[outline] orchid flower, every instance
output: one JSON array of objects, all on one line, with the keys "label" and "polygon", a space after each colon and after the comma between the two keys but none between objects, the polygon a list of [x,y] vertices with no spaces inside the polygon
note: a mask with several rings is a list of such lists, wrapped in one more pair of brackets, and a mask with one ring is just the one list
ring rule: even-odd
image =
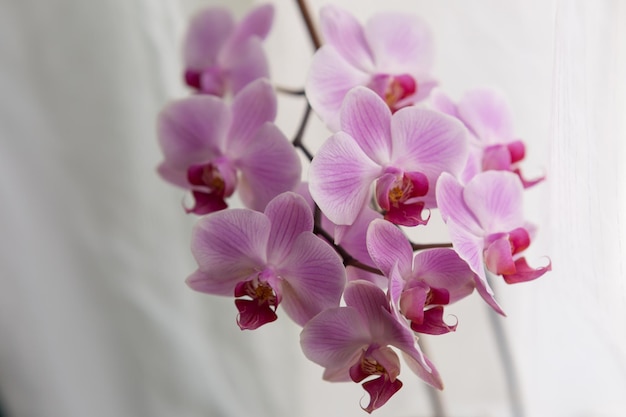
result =
[{"label": "orchid flower", "polygon": [[390,281],[389,293],[392,304],[411,323],[411,327],[415,332],[439,335],[455,330],[456,325],[447,325],[443,320],[443,306],[453,303],[471,294],[474,288],[475,275],[464,261],[452,249],[440,248],[424,250],[414,255],[409,240],[399,228],[384,220],[375,220],[370,224],[367,234],[367,246],[370,254],[377,266]]},{"label": "orchid flower", "polygon": [[436,83],[429,74],[433,63],[433,41],[429,28],[419,18],[403,13],[383,13],[373,16],[364,27],[348,12],[335,6],[329,5],[322,8],[320,18],[321,32],[326,43],[315,54],[312,60],[305,88],[307,97],[315,111],[333,132],[339,127],[338,113],[343,99],[350,89],[357,86],[367,86],[377,93],[393,111],[415,103],[426,98]]},{"label": "orchid flower", "polygon": [[405,360],[411,369],[421,378],[431,385],[439,389],[443,388],[440,376],[432,364],[420,351],[413,333],[396,319],[391,310],[385,293],[374,284],[366,281],[355,281],[347,284],[344,297],[347,306],[325,310],[306,324],[301,332],[301,346],[306,357],[325,368],[324,379],[335,382],[351,380],[358,383],[368,378],[374,377],[361,384],[370,396],[370,402],[364,410],[369,413],[385,404],[403,385],[398,378],[400,371],[399,357],[391,347],[395,347],[404,353]]},{"label": "orchid flower", "polygon": [[496,91],[489,89],[475,89],[467,92],[457,104],[437,88],[430,97],[433,108],[457,118],[463,122],[470,132],[470,154],[467,165],[461,177],[464,183],[480,172],[490,170],[501,170],[514,172],[519,176],[525,189],[542,181],[544,177],[531,180],[526,180],[522,175],[518,164],[525,158],[525,147],[524,142],[517,138],[514,133],[511,111],[505,99]]},{"label": "orchid flower", "polygon": [[248,84],[259,78],[269,78],[268,63],[262,47],[262,41],[270,30],[273,18],[273,6],[267,4],[255,8],[236,25],[229,9],[217,7],[208,8],[195,15],[191,21],[184,42],[185,80],[188,85],[202,93],[222,96],[229,91],[235,94]]},{"label": "orchid flower", "polygon": [[422,210],[436,206],[434,185],[441,172],[449,172],[456,175],[463,169],[467,155],[466,129],[454,118],[429,110],[410,107],[402,109],[392,115],[387,105],[376,93],[364,87],[356,87],[348,93],[341,108],[341,131],[334,134],[324,143],[312,161],[309,174],[310,192],[316,202],[328,218],[337,225],[351,225],[371,198],[371,188],[374,183],[376,200],[386,219],[394,223],[409,226],[427,223],[428,219],[422,218]]},{"label": "orchid flower", "polygon": [[488,303],[498,312],[503,313],[495,299],[487,281],[485,269],[496,275],[502,275],[506,283],[516,283],[528,281],[538,278],[551,269],[550,264],[536,269],[529,267],[525,259],[521,254],[530,244],[531,237],[529,232],[530,226],[524,221],[522,209],[523,186],[517,175],[504,171],[487,171],[477,175],[464,186],[454,177],[445,173],[440,177],[437,186],[437,201],[450,235],[453,246],[461,258],[465,261],[477,276],[476,285],[479,292]]},{"label": "orchid flower", "polygon": [[218,97],[207,95],[196,95],[176,101],[167,106],[160,114],[158,130],[160,144],[164,154],[164,160],[157,169],[164,179],[183,188],[191,190],[196,204],[186,211],[200,215],[227,208],[225,199],[231,196],[237,187],[243,202],[247,207],[261,211],[272,198],[283,192],[292,190],[300,181],[301,167],[299,158],[290,142],[273,123],[276,113],[276,98],[272,87],[267,80],[261,79],[252,83],[238,93],[230,106]]},{"label": "orchid flower", "polygon": [[235,302],[239,312],[238,323],[241,329],[255,329],[277,318],[276,309],[281,304],[287,315],[300,326],[323,310],[338,306],[345,283],[345,270],[337,253],[325,242],[313,234],[313,217],[309,207],[302,197],[292,192],[280,194],[269,203],[264,213],[246,209],[231,209],[210,214],[201,218],[194,229],[192,237],[192,252],[198,264],[198,268],[187,280],[188,285],[196,291],[217,295],[236,296]]}]

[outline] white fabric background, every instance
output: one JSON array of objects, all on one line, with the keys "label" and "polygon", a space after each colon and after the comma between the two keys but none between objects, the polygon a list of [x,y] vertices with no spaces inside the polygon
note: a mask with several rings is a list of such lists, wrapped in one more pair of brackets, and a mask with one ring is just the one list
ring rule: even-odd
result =
[{"label": "white fabric background", "polygon": [[[74,0],[0,0],[0,399],[9,417],[159,416],[358,416],[362,390],[357,384],[331,384],[321,381],[321,368],[304,360],[298,346],[298,329],[285,319],[255,332],[242,332],[235,326],[233,301],[194,293],[182,282],[194,265],[188,250],[192,219],[184,215],[179,205],[182,193],[159,180],[153,171],[160,158],[154,131],[155,115],[167,100],[185,94],[180,78],[179,44],[185,17],[200,5],[216,2],[164,0],[111,0],[103,3]],[[539,225],[539,233],[529,253],[530,262],[540,263],[542,255],[551,255],[554,271],[537,282],[511,287],[497,285],[501,301],[509,315],[505,321],[521,377],[528,417],[621,416],[626,408],[626,273],[624,264],[626,159],[625,8],[622,1],[466,1],[344,0],[334,2],[352,10],[362,21],[379,9],[406,10],[420,15],[432,25],[438,50],[436,73],[449,93],[458,98],[465,89],[483,85],[497,86],[511,101],[518,133],[528,143],[527,172],[548,174],[548,181],[528,193],[528,218]],[[443,396],[451,416],[510,416],[503,377],[482,301],[475,296],[453,309],[459,320],[458,333],[426,341],[447,386]],[[276,24],[267,42],[274,82],[301,88],[312,49],[293,3],[277,0]],[[376,416],[429,416],[430,412],[423,385],[405,371],[403,389]],[[296,129],[302,105],[297,99],[281,98],[278,123],[289,136]],[[316,121],[306,134],[314,148],[327,136],[322,126]],[[241,15],[252,2],[222,0]],[[433,224],[434,233],[419,238],[441,239],[444,228]]]}]

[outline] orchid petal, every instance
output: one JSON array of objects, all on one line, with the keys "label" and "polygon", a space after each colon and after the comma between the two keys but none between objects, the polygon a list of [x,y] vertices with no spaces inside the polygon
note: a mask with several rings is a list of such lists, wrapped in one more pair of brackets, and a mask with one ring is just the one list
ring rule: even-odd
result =
[{"label": "orchid petal", "polygon": [[273,199],[267,206],[265,210],[265,214],[270,220],[272,225],[269,237],[268,246],[269,262],[275,264],[280,264],[291,249],[297,237],[304,232],[312,232],[313,228],[313,216],[304,198],[292,192],[286,192]]},{"label": "orchid petal", "polygon": [[274,14],[274,8],[272,4],[265,4],[257,7],[250,11],[238,24],[233,37],[235,41],[255,36],[262,40],[266,38],[272,26]]},{"label": "orchid petal", "polygon": [[413,352],[409,353],[403,351],[403,358],[410,369],[421,379],[433,387],[442,390],[443,388],[443,382],[440,375],[432,362],[428,358],[424,358],[425,361],[423,365],[417,358]]},{"label": "orchid petal", "polygon": [[310,360],[328,369],[349,367],[356,363],[364,350],[370,343],[371,337],[366,323],[356,309],[349,307],[339,307],[325,310],[308,322],[304,327],[300,335],[300,342],[304,355]]},{"label": "orchid petal", "polygon": [[488,270],[497,275],[511,274],[515,273],[515,264],[512,258],[511,247],[507,235],[504,235],[488,245],[485,250],[484,253],[485,264]]},{"label": "orchid petal", "polygon": [[298,324],[303,326],[310,319],[325,309],[338,306],[345,284],[345,271],[341,259],[333,249],[325,242],[311,233],[301,233],[296,239],[289,254],[277,268],[277,272],[282,278],[282,305],[286,313]]},{"label": "orchid petal", "polygon": [[[215,275],[211,273],[202,271],[198,269],[186,278],[186,284],[195,291],[213,295],[232,296],[239,279],[244,279],[238,277],[231,280],[222,280],[216,279]],[[248,273],[253,273],[254,266],[250,265],[248,269],[244,268],[237,272],[242,276]]]},{"label": "orchid petal", "polygon": [[160,112],[158,123],[158,137],[166,162],[170,169],[185,170],[192,164],[204,162],[221,154],[223,149],[226,130],[230,123],[230,112],[222,100],[216,97],[203,95],[198,95],[172,102]]},{"label": "orchid petal", "polygon": [[[446,115],[430,110],[409,107],[400,110],[393,115],[391,127],[393,146],[392,164],[407,171],[417,171],[426,175],[430,184],[435,184],[441,172],[449,172],[455,175],[459,174],[463,168],[469,151],[466,131],[460,122]],[[431,187],[424,200],[429,208],[435,206],[435,187]]]},{"label": "orchid petal", "polygon": [[373,91],[365,87],[355,87],[346,96],[342,104],[340,116],[341,130],[352,136],[368,157],[380,165],[388,164],[391,154],[391,112],[385,102]]},{"label": "orchid petal", "polygon": [[463,198],[469,209],[478,220],[482,228],[487,234],[510,231],[524,225],[522,200],[523,188],[518,176],[512,173],[503,171],[488,171],[477,175],[467,184],[463,192]]},{"label": "orchid petal", "polygon": [[270,231],[270,221],[266,216],[260,213],[244,209],[231,209],[213,213],[200,219],[193,229],[191,249],[201,271],[209,278],[216,281],[229,281],[233,283],[233,288],[237,282],[253,273],[258,267],[264,265],[266,260],[266,246]]},{"label": "orchid petal", "polygon": [[376,265],[386,276],[390,276],[392,268],[397,262],[400,274],[404,277],[408,277],[411,273],[413,252],[408,239],[404,233],[397,227],[388,221],[382,220],[374,220],[370,225],[367,232],[367,246],[369,254]]},{"label": "orchid petal", "polygon": [[228,139],[227,152],[231,155],[238,155],[246,150],[251,144],[259,128],[267,122],[273,122],[276,116],[277,103],[275,94],[272,86],[267,79],[260,79],[248,85],[235,96],[231,106],[232,120],[228,134]]},{"label": "orchid petal", "polygon": [[184,56],[185,66],[190,69],[201,70],[217,64],[218,53],[235,29],[235,23],[231,14],[227,9],[215,7],[203,10],[197,14],[191,19],[187,33],[184,42]]},{"label": "orchid petal", "polygon": [[417,70],[430,70],[433,64],[434,52],[432,34],[426,23],[414,16],[401,13],[389,12],[376,14],[365,25],[365,36],[374,56],[378,71],[393,73],[413,72]]},{"label": "orchid petal", "polygon": [[470,233],[463,227],[458,225],[454,222],[447,222],[448,229],[453,246],[460,258],[464,260],[475,274],[474,278],[477,291],[486,302],[498,313],[505,315],[503,311],[495,299],[495,295],[488,283],[484,267],[483,254],[484,244],[483,239]]},{"label": "orchid petal", "polygon": [[329,138],[320,149],[311,164],[309,174],[310,192],[314,199],[322,210],[333,223],[341,225],[353,223],[362,209],[367,203],[370,196],[370,185],[381,173],[382,168],[369,159],[352,137],[342,132],[338,132]]},{"label": "orchid petal", "polygon": [[253,37],[237,44],[231,49],[224,49],[223,55],[220,56],[222,62],[221,63],[226,70],[229,77],[230,86],[234,94],[236,94],[249,84],[258,79],[265,78],[269,78],[269,66],[262,42],[259,38]]},{"label": "orchid petal", "polygon": [[503,275],[504,281],[510,284],[525,282],[533,280],[539,278],[547,272],[551,270],[551,262],[549,262],[547,266],[536,268],[536,269],[529,266],[524,258],[520,258],[515,261],[515,265],[516,273]]},{"label": "orchid petal", "polygon": [[453,222],[478,236],[482,236],[484,233],[476,217],[466,204],[463,198],[463,193],[464,189],[457,179],[447,173],[443,173],[437,181],[436,190],[436,195],[438,207],[442,215],[443,219],[446,223]]},{"label": "orchid petal", "polygon": [[476,89],[466,93],[461,99],[458,104],[458,112],[460,117],[475,135],[486,145],[508,142],[514,140],[511,112],[504,98],[499,94],[492,90],[486,89]]},{"label": "orchid petal", "polygon": [[347,61],[330,45],[323,45],[314,55],[311,62],[305,88],[307,98],[311,106],[326,125],[334,132],[339,130],[339,112],[344,98],[351,88],[368,83],[370,75],[354,67]]},{"label": "orchid petal", "polygon": [[353,66],[365,72],[373,72],[374,66],[371,52],[364,35],[362,26],[353,16],[346,11],[338,7],[331,5],[325,5],[320,12],[320,28],[326,44],[330,45],[337,50],[337,52]]},{"label": "orchid petal", "polygon": [[263,210],[272,199],[283,192],[293,190],[299,183],[301,176],[301,162],[294,148],[279,129],[273,123],[266,123],[257,132],[253,140],[234,163],[242,173],[238,187],[240,196],[245,206],[257,210]]},{"label": "orchid petal", "polygon": [[452,303],[461,299],[471,294],[474,289],[474,274],[464,260],[463,261],[454,250],[445,248],[436,248],[419,252],[415,257],[414,266],[413,277],[424,282],[432,288],[444,289],[448,292],[449,298],[448,303]]}]

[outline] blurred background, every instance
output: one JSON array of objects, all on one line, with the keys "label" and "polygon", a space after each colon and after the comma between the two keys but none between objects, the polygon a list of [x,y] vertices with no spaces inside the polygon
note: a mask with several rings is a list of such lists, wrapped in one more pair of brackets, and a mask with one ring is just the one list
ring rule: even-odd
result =
[{"label": "blurred background", "polygon": [[[39,417],[362,416],[363,389],[357,384],[331,384],[321,380],[322,368],[306,361],[298,346],[299,329],[285,318],[252,333],[238,330],[232,300],[193,293],[183,281],[196,267],[188,248],[193,219],[180,208],[184,192],[161,181],[154,170],[161,158],[155,135],[155,116],[168,101],[188,94],[181,84],[181,40],[188,16],[203,6],[222,4],[241,16],[258,2],[244,0],[0,0],[0,410],[2,417]],[[553,271],[537,281],[517,286],[495,285],[507,318],[502,320],[511,346],[526,417],[623,416],[626,409],[626,171],[626,3],[619,0],[483,0],[470,2],[459,0],[337,0],[363,22],[379,10],[397,10],[417,14],[430,24],[436,41],[436,74],[445,90],[456,100],[470,87],[495,86],[509,98],[518,135],[527,143],[526,171],[529,177],[546,173],[547,181],[527,192],[527,218],[540,228],[527,257],[533,266],[552,259]],[[449,309],[459,320],[458,332],[424,341],[447,386],[443,394],[448,417],[512,416],[502,366],[485,304],[475,295]],[[266,43],[274,83],[302,89],[313,50],[294,1],[276,0],[275,24]],[[408,372],[403,372],[404,387],[376,416],[433,416],[425,386]],[[277,124],[291,137],[305,108],[302,98],[280,97]],[[318,120],[312,120],[305,139],[314,150],[329,134]],[[436,218],[420,241],[445,239],[445,230]],[[316,15],[324,1],[310,1]]]}]

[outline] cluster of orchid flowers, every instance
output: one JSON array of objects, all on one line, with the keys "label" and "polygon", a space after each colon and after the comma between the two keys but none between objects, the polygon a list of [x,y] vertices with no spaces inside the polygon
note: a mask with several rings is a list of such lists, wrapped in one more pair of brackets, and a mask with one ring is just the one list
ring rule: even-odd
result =
[{"label": "cluster of orchid flowers", "polygon": [[[370,399],[365,411],[370,412],[382,406],[401,388],[399,350],[409,368],[429,385],[442,389],[441,376],[419,347],[418,334],[441,335],[455,330],[456,325],[444,322],[444,307],[470,295],[475,289],[494,310],[503,314],[485,274],[501,275],[508,284],[537,279],[551,267],[531,268],[522,253],[530,245],[533,228],[525,221],[522,210],[523,191],[543,179],[525,180],[518,167],[525,154],[524,143],[514,136],[510,111],[503,97],[488,89],[471,90],[456,103],[443,93],[430,73],[433,59],[432,33],[417,17],[396,13],[376,14],[363,26],[345,10],[329,5],[321,9],[320,26],[324,44],[314,53],[305,89],[307,102],[333,133],[313,156],[298,137],[291,142],[275,124],[277,101],[262,43],[271,28],[274,13],[271,4],[255,8],[237,24],[228,10],[210,7],[193,17],[184,41],[185,81],[194,94],[171,103],[159,115],[158,133],[164,159],[157,170],[164,179],[189,191],[194,199],[184,210],[201,216],[193,231],[191,248],[199,268],[186,279],[189,286],[200,292],[235,297],[240,329],[255,329],[277,319],[278,307],[302,328],[300,345],[306,357],[325,368],[325,380],[361,382]],[[452,244],[417,245],[399,227],[425,227],[433,209],[441,210]],[[302,181],[301,151],[309,158],[308,183]],[[236,189],[246,208],[226,208]]]}]

